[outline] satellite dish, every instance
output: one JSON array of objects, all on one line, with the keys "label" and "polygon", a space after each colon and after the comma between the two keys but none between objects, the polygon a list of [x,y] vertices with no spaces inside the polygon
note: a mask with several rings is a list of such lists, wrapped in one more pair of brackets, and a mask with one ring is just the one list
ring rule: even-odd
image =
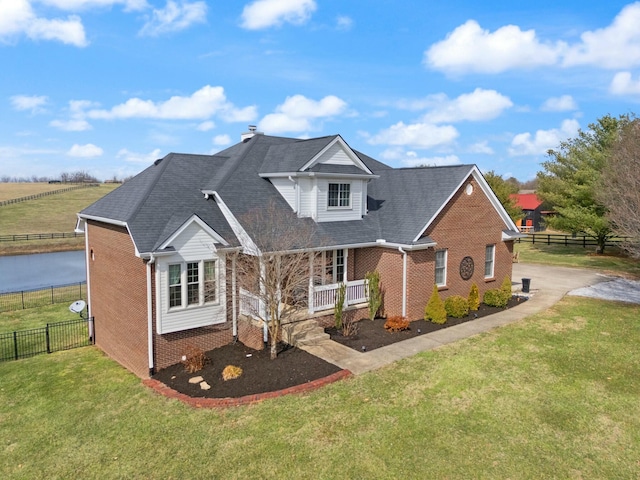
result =
[{"label": "satellite dish", "polygon": [[81,314],[84,309],[86,305],[86,302],[82,300],[80,300],[73,302],[69,307],[70,312]]}]

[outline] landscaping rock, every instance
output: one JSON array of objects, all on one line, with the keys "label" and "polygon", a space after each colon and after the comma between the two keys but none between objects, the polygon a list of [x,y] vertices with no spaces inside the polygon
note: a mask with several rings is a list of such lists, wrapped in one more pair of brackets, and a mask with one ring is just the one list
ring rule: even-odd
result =
[{"label": "landscaping rock", "polygon": [[194,384],[196,384],[201,382],[204,380],[203,377],[199,376],[197,376],[189,379],[189,383]]}]

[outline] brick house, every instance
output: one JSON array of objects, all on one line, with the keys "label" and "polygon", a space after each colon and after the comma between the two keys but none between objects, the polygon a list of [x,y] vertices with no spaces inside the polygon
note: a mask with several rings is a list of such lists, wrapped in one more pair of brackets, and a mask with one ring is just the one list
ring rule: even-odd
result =
[{"label": "brick house", "polygon": [[142,378],[179,361],[189,345],[208,350],[230,343],[235,338],[259,349],[264,332],[247,318],[246,305],[252,299],[236,285],[235,258],[247,253],[254,230],[239,220],[270,202],[278,208],[295,212],[299,222],[314,222],[318,235],[308,254],[321,257],[328,274],[321,284],[310,280],[306,316],[321,323],[331,320],[337,282],[347,282],[347,315],[366,317],[366,272],[379,271],[386,315],[403,315],[412,321],[421,318],[435,282],[444,298],[452,294],[467,295],[473,282],[481,292],[497,287],[512,270],[513,240],[521,235],[475,165],[394,169],[350,148],[339,135],[304,140],[270,136],[253,131],[243,134],[241,142],[214,155],[169,154],[78,214],[78,230],[85,232],[89,313],[95,320],[95,342],[103,351]]}]

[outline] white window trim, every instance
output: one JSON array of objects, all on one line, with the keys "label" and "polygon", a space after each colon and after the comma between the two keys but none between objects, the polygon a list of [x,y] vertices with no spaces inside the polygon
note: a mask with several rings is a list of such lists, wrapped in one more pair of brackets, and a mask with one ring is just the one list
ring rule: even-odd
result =
[{"label": "white window trim", "polygon": [[[343,182],[331,181],[327,183],[327,210],[351,210],[353,207],[353,190],[351,182]],[[349,185],[349,195],[348,197],[349,205],[341,205],[333,206],[329,205],[330,199],[330,185],[338,185],[338,203],[340,200],[340,185]]]},{"label": "white window trim", "polygon": [[[436,280],[436,285],[439,287],[445,287],[447,284],[447,275],[448,253],[448,249],[436,250],[435,268],[434,275],[434,280]],[[444,261],[443,270],[443,282],[438,284],[437,280],[437,272],[438,268],[437,259],[437,254],[440,252],[444,252]]]},{"label": "white window trim", "polygon": [[[170,306],[170,286],[168,282],[165,287],[168,295],[167,302],[167,306],[168,312],[172,312],[212,305],[220,305],[219,263],[218,259],[201,259],[203,260],[172,262],[167,265],[167,273],[172,265],[179,265],[181,270],[181,305],[177,306]],[[188,286],[187,265],[191,263],[198,263],[198,295],[199,299],[198,303],[188,304]],[[205,276],[204,263],[210,261],[214,262],[215,267],[215,300],[205,302],[204,287]]]},{"label": "white window trim", "polygon": [[[493,244],[491,245],[487,245],[485,249],[485,271],[484,278],[486,279],[490,279],[495,277],[495,254],[496,246],[497,245]],[[489,275],[487,273],[487,253],[488,249],[491,249],[491,271]]]}]

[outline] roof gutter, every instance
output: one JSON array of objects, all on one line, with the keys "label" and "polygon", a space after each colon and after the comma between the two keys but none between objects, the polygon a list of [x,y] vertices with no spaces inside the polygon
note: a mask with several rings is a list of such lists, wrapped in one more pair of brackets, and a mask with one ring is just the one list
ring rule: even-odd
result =
[{"label": "roof gutter", "polygon": [[149,375],[150,377],[154,375],[155,371],[154,360],[153,335],[153,314],[152,283],[152,266],[155,262],[155,257],[153,253],[151,253],[146,265],[147,267],[147,305],[148,341],[148,353]]}]

